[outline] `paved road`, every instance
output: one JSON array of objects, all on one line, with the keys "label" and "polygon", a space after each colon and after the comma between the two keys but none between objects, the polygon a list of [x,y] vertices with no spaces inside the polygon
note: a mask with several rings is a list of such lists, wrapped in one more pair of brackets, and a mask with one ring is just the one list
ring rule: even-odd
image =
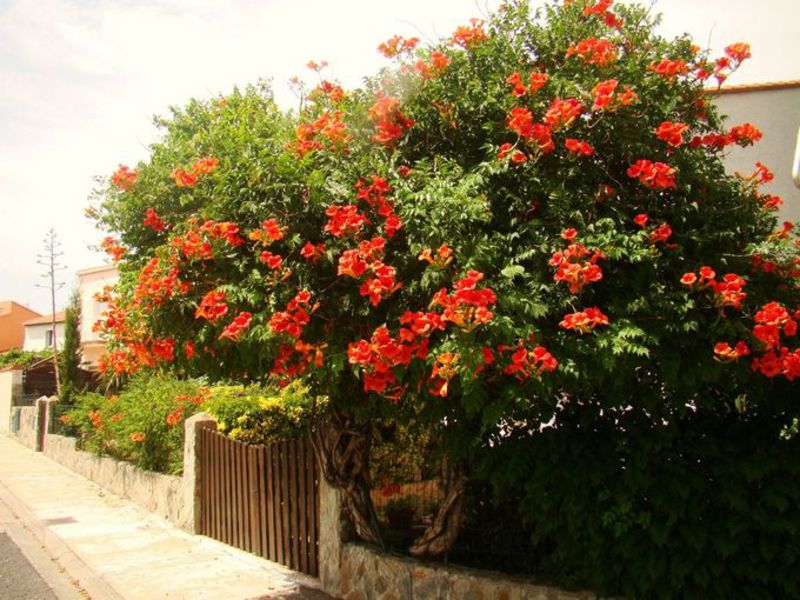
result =
[{"label": "paved road", "polygon": [[56,596],[23,554],[6,533],[0,528],[0,597],[4,600],[57,600]]}]

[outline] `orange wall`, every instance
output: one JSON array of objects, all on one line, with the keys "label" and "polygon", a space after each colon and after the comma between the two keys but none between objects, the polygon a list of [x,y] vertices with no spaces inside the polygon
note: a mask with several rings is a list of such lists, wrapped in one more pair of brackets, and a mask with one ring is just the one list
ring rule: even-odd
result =
[{"label": "orange wall", "polygon": [[22,347],[24,340],[24,328],[23,323],[31,319],[41,316],[40,314],[16,303],[12,301],[4,301],[0,303],[0,352],[15,348]]}]

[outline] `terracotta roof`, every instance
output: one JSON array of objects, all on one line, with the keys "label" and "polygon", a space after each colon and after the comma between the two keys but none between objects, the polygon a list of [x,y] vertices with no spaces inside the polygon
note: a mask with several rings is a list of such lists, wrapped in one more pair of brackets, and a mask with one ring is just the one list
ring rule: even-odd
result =
[{"label": "terracotta roof", "polygon": [[728,86],[724,86],[720,88],[709,88],[705,91],[710,94],[721,94],[738,93],[760,91],[776,90],[800,87],[800,80],[789,80],[785,81],[767,82]]},{"label": "terracotta roof", "polygon": [[[53,315],[44,315],[33,319],[23,322],[24,326],[32,325],[47,324],[51,324],[53,320]],[[65,321],[65,311],[60,311],[55,314],[55,319],[56,323],[60,323]]]}]

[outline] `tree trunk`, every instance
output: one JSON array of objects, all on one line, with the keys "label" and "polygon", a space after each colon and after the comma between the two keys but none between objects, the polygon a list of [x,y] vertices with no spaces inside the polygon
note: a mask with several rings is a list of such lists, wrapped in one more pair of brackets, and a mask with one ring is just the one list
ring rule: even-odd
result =
[{"label": "tree trunk", "polygon": [[312,438],[324,477],[329,484],[343,491],[345,507],[357,535],[362,540],[384,549],[384,544],[379,530],[377,516],[370,496],[369,463],[369,455],[371,440],[371,431],[369,426],[356,424],[351,418],[340,413],[336,413],[314,431]]},{"label": "tree trunk", "polygon": [[444,553],[452,546],[460,531],[465,518],[465,495],[467,480],[463,465],[457,465],[449,469],[445,481],[445,496],[431,524],[420,537],[415,540],[409,550],[410,554],[415,557],[436,556]]}]

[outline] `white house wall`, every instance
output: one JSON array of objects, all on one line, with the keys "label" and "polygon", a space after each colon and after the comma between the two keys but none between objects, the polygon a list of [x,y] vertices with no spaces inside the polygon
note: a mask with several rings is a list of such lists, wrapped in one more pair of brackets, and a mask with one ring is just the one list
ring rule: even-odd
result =
[{"label": "white house wall", "polygon": [[713,99],[723,114],[727,115],[726,127],[749,122],[759,128],[764,136],[761,141],[747,148],[734,147],[730,149],[725,161],[729,173],[739,172],[745,174],[753,172],[756,161],[760,161],[775,174],[774,180],[762,188],[766,192],[779,196],[785,201],[779,213],[783,220],[800,221],[800,189],[794,187],[792,179],[792,165],[800,120],[800,86],[778,89],[766,89],[723,93]]},{"label": "white house wall", "polygon": [[[25,325],[25,337],[23,346],[23,350],[30,351],[39,351],[51,348],[46,344],[47,338],[47,332],[52,330],[52,324],[45,324]],[[63,322],[56,323],[56,340],[59,349],[63,347],[65,327]]]}]

